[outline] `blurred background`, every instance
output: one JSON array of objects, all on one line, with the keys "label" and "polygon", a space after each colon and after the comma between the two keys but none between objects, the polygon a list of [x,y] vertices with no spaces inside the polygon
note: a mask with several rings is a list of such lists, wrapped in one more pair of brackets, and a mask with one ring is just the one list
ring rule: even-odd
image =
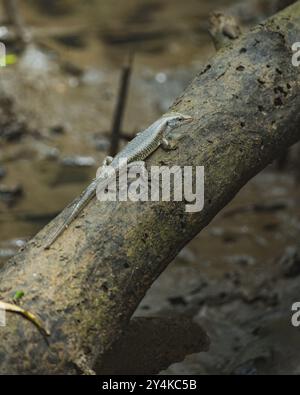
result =
[{"label": "blurred background", "polygon": [[[216,51],[209,29],[210,12],[220,11],[234,16],[243,32],[292,2],[288,0],[184,0],[31,0],[17,1],[1,0],[0,39],[7,46],[6,67],[0,69],[0,267],[88,185],[105,156],[130,140],[135,134],[164,113],[205,63]],[[155,283],[141,304],[136,314],[138,324],[127,338],[126,346],[134,350],[133,357],[121,345],[113,351],[106,366],[108,373],[163,373],[196,374],[225,373],[240,374],[281,373],[300,373],[300,357],[297,352],[300,332],[291,325],[291,304],[299,300],[300,252],[299,240],[300,225],[299,149],[297,145],[249,183],[226,209],[197,237],[186,247]],[[150,354],[145,353],[145,329],[154,328]],[[203,340],[204,332],[210,337],[210,349],[204,354]],[[147,317],[158,317],[150,322]]]}]

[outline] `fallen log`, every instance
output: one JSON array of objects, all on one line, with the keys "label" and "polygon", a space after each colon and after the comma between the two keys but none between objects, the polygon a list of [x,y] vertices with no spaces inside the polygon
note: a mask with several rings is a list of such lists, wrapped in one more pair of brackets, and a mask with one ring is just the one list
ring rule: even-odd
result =
[{"label": "fallen log", "polygon": [[7,312],[7,326],[0,328],[0,372],[11,374],[65,374],[92,373],[96,358],[101,365],[101,358],[119,337],[139,303],[152,283],[179,252],[184,245],[203,229],[249,180],[300,138],[300,68],[292,65],[292,44],[300,38],[300,1],[258,26],[218,53],[203,69],[172,106],[172,110],[193,115],[194,121],[180,130],[185,134],[177,151],[167,153],[159,149],[147,161],[147,166],[162,164],[169,166],[176,165],[205,166],[205,204],[203,212],[185,213],[185,202],[117,202],[101,203],[95,199],[84,211],[83,215],[74,222],[49,251],[43,249],[47,236],[57,228],[69,213],[68,207],[32,240],[23,251],[8,262],[0,271],[0,300],[9,303],[17,292],[25,294],[19,302],[21,307],[39,317],[51,335],[45,339],[31,322],[16,314]]}]

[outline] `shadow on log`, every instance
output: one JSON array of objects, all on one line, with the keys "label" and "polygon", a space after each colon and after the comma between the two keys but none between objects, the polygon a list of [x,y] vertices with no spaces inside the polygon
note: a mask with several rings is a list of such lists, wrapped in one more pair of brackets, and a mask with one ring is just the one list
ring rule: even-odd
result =
[{"label": "shadow on log", "polygon": [[176,317],[136,317],[131,320],[123,335],[105,355],[95,370],[103,375],[142,375],[157,374],[174,363],[182,361],[189,354],[208,351],[210,342],[206,333],[190,318],[183,316]]},{"label": "shadow on log", "polygon": [[202,212],[191,214],[185,212],[185,202],[151,202],[147,203],[119,202],[101,203],[94,200],[48,252],[42,248],[49,233],[54,231],[69,213],[67,209],[38,234],[21,253],[8,262],[1,271],[0,300],[10,302],[17,290],[25,292],[21,307],[39,316],[51,332],[47,342],[30,322],[14,314],[7,314],[7,326],[0,329],[0,372],[27,374],[74,374],[91,372],[97,358],[99,362],[126,327],[131,316],[152,283],[185,245],[206,226],[249,180],[300,138],[300,69],[292,66],[291,44],[300,38],[300,1],[254,29],[219,52],[204,68],[172,106],[172,110],[193,115],[194,121],[180,131],[185,134],[177,151],[166,153],[160,149],[147,160],[147,165],[205,166],[205,206]]}]

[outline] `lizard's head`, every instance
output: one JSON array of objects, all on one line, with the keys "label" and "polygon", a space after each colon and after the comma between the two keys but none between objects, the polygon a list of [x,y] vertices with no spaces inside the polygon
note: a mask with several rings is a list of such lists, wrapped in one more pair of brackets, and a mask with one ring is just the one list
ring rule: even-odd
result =
[{"label": "lizard's head", "polygon": [[179,127],[181,125],[192,121],[193,118],[191,116],[182,114],[181,113],[177,113],[173,112],[175,113],[169,113],[166,117],[168,118],[167,125],[172,129]]}]

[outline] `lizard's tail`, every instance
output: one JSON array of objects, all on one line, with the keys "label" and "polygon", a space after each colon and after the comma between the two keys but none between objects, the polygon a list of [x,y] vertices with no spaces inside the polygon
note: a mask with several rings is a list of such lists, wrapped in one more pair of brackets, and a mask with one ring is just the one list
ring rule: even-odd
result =
[{"label": "lizard's tail", "polygon": [[92,184],[87,188],[78,200],[73,208],[71,213],[63,224],[63,225],[59,227],[56,231],[49,239],[44,247],[45,250],[48,250],[53,244],[69,226],[78,216],[81,212],[93,198],[95,196],[96,192],[97,183],[95,179]]},{"label": "lizard's tail", "polygon": [[106,176],[101,176],[93,180],[93,181],[80,197],[74,206],[71,213],[63,224],[57,230],[50,238],[43,249],[48,250],[53,244],[69,226],[78,216],[81,212],[95,196],[97,192],[106,187],[110,180],[115,178],[115,170]]}]

